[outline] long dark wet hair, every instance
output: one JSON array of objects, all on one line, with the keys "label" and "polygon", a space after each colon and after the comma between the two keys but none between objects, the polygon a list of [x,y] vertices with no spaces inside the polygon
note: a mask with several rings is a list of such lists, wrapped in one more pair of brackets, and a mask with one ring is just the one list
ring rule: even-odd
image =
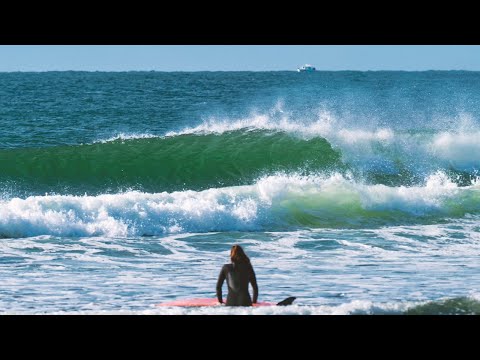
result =
[{"label": "long dark wet hair", "polygon": [[231,249],[230,257],[232,263],[245,263],[250,264],[250,260],[248,256],[245,253],[243,249],[240,245],[233,245]]}]

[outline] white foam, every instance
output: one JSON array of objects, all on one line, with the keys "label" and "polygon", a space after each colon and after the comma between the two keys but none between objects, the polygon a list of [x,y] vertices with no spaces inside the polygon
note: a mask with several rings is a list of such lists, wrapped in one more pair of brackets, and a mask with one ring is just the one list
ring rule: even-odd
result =
[{"label": "white foam", "polygon": [[[39,312],[42,313],[60,315],[88,315],[93,314],[116,315],[127,315],[131,314],[142,315],[344,315],[361,314],[365,315],[378,314],[401,314],[412,307],[424,304],[426,302],[398,302],[376,303],[366,300],[356,300],[339,305],[330,305],[310,306],[300,305],[261,307],[228,307],[224,306],[192,308],[176,307],[158,307],[152,306],[143,310],[105,310],[98,308],[90,310],[68,311],[55,311]],[[0,314],[21,314],[26,312],[4,312]]]},{"label": "white foam", "polygon": [[435,210],[442,210],[446,199],[452,199],[462,190],[454,183],[442,172],[438,172],[428,177],[425,186],[419,186],[407,187],[403,186],[397,187],[388,187],[384,185],[363,186],[359,187],[362,205],[367,209],[380,210],[397,210],[411,214],[422,215]]},{"label": "white foam", "polygon": [[248,117],[236,120],[226,119],[218,119],[212,118],[195,127],[188,128],[178,131],[171,131],[166,133],[167,137],[191,134],[222,134],[227,132],[243,130],[248,131],[262,130],[273,131],[278,131],[295,134],[301,137],[308,139],[319,137],[323,137],[329,139],[335,139],[347,144],[363,143],[373,141],[387,142],[392,141],[395,135],[392,129],[386,128],[376,128],[370,131],[360,127],[345,128],[330,112],[324,110],[319,113],[318,118],[313,121],[291,119],[286,115],[282,115],[280,118],[274,117],[269,114],[253,114]]},{"label": "white foam", "polygon": [[93,142],[96,143],[107,143],[116,141],[120,140],[125,141],[125,140],[144,139],[155,138],[159,138],[160,136],[149,133],[120,133],[106,139],[100,139],[96,141]]},{"label": "white foam", "polygon": [[465,171],[480,170],[480,132],[479,130],[467,133],[463,132],[457,133],[443,132],[435,136],[430,145],[430,150],[433,155],[447,162],[452,168]]},{"label": "white foam", "polygon": [[252,185],[195,191],[150,194],[133,191],[121,194],[92,196],[34,196],[24,199],[16,198],[0,201],[0,234],[5,237],[19,237],[45,235],[62,236],[93,236],[124,237],[142,235],[162,235],[188,232],[193,233],[199,232],[267,230],[290,223],[295,224],[295,214],[302,213],[314,218],[318,226],[328,227],[328,217],[340,222],[372,211],[383,215],[385,211],[401,212],[412,215],[432,215],[447,216],[461,211],[475,213],[480,210],[480,184],[460,188],[443,173],[437,173],[430,176],[424,186],[404,187],[388,187],[384,185],[364,185],[337,174],[327,177],[316,176],[278,175],[262,178]]}]

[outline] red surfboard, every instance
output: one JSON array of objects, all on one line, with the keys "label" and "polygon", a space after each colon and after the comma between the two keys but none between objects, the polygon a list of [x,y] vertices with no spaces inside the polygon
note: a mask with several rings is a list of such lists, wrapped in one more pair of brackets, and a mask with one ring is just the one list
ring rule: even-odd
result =
[{"label": "red surfboard", "polygon": [[[186,299],[178,300],[156,304],[156,306],[169,307],[175,306],[176,307],[197,307],[214,306],[218,306],[220,305],[217,299],[211,298],[195,298],[191,299]],[[275,306],[279,305],[282,306],[286,305],[290,305],[295,299],[294,297],[290,297],[278,303],[264,302],[258,302],[252,305],[258,307],[263,306]]]}]

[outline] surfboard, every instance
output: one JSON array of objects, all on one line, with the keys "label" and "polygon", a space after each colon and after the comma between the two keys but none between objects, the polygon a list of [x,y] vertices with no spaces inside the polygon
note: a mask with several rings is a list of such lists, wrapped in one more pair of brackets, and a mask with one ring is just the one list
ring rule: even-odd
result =
[{"label": "surfboard", "polygon": [[[167,307],[200,307],[215,306],[219,306],[218,300],[214,298],[194,298],[190,299],[184,299],[161,303],[154,306]],[[278,303],[266,302],[258,302],[252,305],[255,307],[270,306],[284,306],[292,304],[296,297],[290,297],[285,299]]]}]

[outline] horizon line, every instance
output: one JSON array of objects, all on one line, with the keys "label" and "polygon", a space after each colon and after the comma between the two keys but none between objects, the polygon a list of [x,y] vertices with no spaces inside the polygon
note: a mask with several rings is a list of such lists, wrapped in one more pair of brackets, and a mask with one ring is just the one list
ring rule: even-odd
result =
[{"label": "horizon line", "polygon": [[[214,72],[298,72],[298,70],[290,70],[292,69],[284,70],[89,70],[70,69],[66,70],[0,70],[0,73],[34,73],[57,72],[89,72],[93,73],[98,72],[118,73],[125,72],[148,72],[171,73],[179,73]],[[480,72],[480,70],[462,69],[430,69],[416,70],[394,69],[358,70],[354,69],[344,69],[330,70],[327,69],[323,70],[316,70],[313,72],[451,72],[455,71],[462,72]]]}]

